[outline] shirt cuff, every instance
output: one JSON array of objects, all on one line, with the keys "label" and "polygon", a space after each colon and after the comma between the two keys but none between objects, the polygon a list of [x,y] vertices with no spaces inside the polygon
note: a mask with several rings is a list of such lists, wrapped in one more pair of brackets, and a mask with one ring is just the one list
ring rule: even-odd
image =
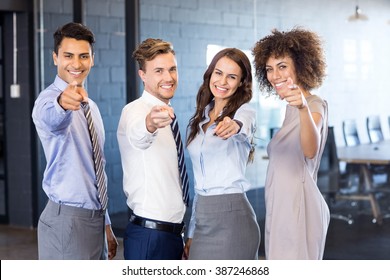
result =
[{"label": "shirt cuff", "polygon": [[233,121],[234,121],[239,125],[239,129],[237,133],[239,133],[240,132],[243,125],[244,124],[240,121],[236,119],[233,119]]},{"label": "shirt cuff", "polygon": [[62,93],[59,95],[58,95],[53,103],[54,103],[54,106],[57,112],[61,114],[65,114],[63,115],[67,114],[69,110],[67,110],[63,109],[59,103],[59,97]]}]

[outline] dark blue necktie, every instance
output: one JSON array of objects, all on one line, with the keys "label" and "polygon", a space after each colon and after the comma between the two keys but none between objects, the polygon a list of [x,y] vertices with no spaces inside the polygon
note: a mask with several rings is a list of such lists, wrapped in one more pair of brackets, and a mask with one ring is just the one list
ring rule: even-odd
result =
[{"label": "dark blue necktie", "polygon": [[176,115],[171,124],[171,127],[176,145],[178,157],[178,164],[179,172],[181,180],[182,188],[182,194],[183,200],[186,206],[188,206],[189,198],[189,182],[185,162],[183,144],[181,139],[180,132],[177,120]]}]

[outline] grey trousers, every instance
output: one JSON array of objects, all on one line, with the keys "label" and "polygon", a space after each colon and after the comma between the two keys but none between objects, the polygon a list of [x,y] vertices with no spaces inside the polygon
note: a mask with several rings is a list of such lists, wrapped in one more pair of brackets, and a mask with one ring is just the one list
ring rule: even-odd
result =
[{"label": "grey trousers", "polygon": [[214,259],[215,260],[243,260],[258,259],[258,251],[260,244],[260,231],[254,211],[245,194],[239,193],[237,194],[231,194],[208,196],[198,196],[196,208],[196,225],[189,254],[189,259],[196,260]]},{"label": "grey trousers", "polygon": [[105,216],[103,212],[98,210],[91,210],[59,204],[49,201],[41,215],[38,224],[38,251],[39,259],[70,260],[81,260],[79,259],[91,260],[106,259],[105,252],[106,243],[105,232],[105,226],[104,222]]}]

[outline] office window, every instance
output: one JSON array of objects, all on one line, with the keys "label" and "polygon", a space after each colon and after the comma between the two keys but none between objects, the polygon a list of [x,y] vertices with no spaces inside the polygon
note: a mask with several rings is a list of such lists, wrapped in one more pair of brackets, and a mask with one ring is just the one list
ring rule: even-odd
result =
[{"label": "office window", "polygon": [[368,80],[370,73],[370,66],[373,60],[373,53],[372,46],[370,42],[366,40],[346,39],[345,38],[343,46],[344,68],[343,67],[344,78],[350,80]]}]

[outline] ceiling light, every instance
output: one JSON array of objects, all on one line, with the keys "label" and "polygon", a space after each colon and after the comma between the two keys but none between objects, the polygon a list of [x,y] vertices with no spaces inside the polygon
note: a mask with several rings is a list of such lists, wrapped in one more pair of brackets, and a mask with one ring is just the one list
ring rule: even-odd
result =
[{"label": "ceiling light", "polygon": [[364,14],[362,12],[358,5],[357,6],[356,4],[355,13],[348,17],[348,21],[350,22],[357,21],[364,21],[368,20],[368,17]]}]

